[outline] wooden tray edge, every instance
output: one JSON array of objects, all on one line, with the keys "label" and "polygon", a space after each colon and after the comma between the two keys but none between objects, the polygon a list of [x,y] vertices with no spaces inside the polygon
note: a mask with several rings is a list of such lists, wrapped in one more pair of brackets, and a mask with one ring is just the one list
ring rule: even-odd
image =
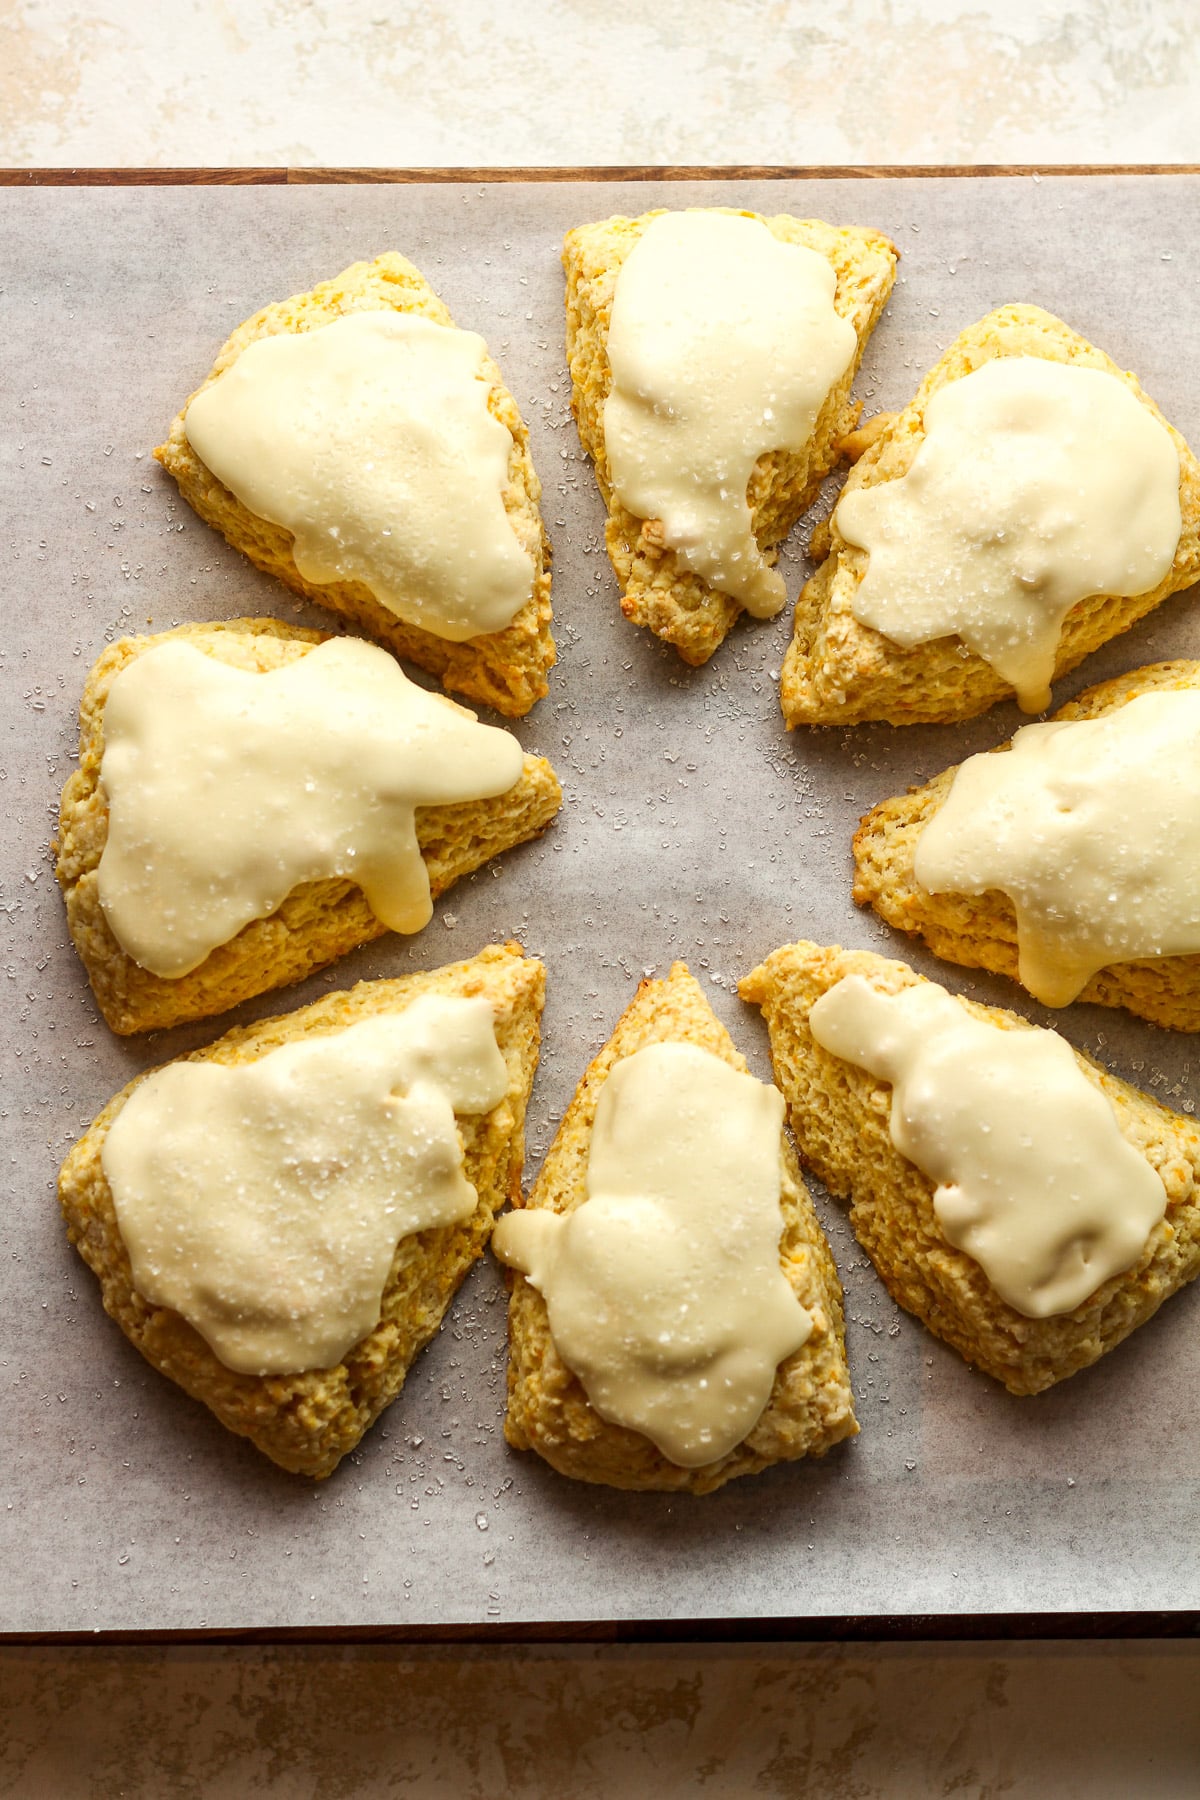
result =
[{"label": "wooden tray edge", "polygon": [[0,187],[89,186],[223,186],[456,183],[599,182],[713,180],[797,180],[935,178],[1200,175],[1200,164],[1145,164],[847,165],[797,166],[772,165],[435,168],[340,168],[314,167],[210,168],[0,168]]},{"label": "wooden tray edge", "polygon": [[268,1645],[472,1645],[476,1646],[581,1644],[606,1646],[709,1645],[744,1643],[828,1643],[1086,1641],[1114,1639],[1192,1639],[1200,1637],[1200,1611],[1152,1612],[943,1614],[698,1619],[631,1621],[581,1621],[501,1624],[324,1626],[68,1631],[0,1632],[0,1648],[145,1645],[241,1646]]}]

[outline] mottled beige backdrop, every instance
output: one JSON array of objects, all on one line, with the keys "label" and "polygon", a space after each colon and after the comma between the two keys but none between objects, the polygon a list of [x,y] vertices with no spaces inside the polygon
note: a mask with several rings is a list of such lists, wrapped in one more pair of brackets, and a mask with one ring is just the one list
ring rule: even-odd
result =
[{"label": "mottled beige backdrop", "polygon": [[524,165],[759,162],[797,164],[1196,160],[1200,44],[1195,0],[1006,0],[609,0],[453,0],[391,6],[377,0],[12,0],[0,1],[0,162],[45,165]]}]

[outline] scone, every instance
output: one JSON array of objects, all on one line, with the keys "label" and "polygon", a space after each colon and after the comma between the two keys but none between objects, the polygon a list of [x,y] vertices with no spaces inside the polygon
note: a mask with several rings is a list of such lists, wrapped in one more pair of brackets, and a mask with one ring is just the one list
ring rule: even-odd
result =
[{"label": "scone", "polygon": [[[928,893],[916,880],[914,865],[918,842],[926,826],[945,803],[957,771],[954,766],[923,785],[879,803],[863,819],[854,839],[855,874],[854,899],[861,905],[869,905],[889,924],[923,939],[938,956],[969,967],[981,967],[1018,980],[1018,930],[1014,907],[1006,893]],[[1122,1007],[1161,1026],[1186,1031],[1200,1030],[1200,954],[1163,956],[1111,963],[1090,979],[1078,997],[1085,1002]],[[1182,689],[1200,689],[1200,663],[1179,661],[1142,668],[1089,689],[1054,715],[1059,720],[1095,719],[1113,711],[1140,695]]]},{"label": "scone", "polygon": [[[625,1488],[708,1493],[735,1476],[754,1473],[780,1461],[821,1454],[857,1430],[845,1353],[841,1289],[834,1263],[785,1135],[782,1142],[784,1226],[778,1254],[788,1285],[813,1320],[809,1339],[778,1367],[765,1410],[743,1441],[718,1459],[694,1468],[671,1462],[647,1435],[603,1419],[556,1349],[545,1298],[521,1273],[511,1277],[507,1439],[517,1449],[533,1449],[564,1476]],[[644,981],[607,1044],[588,1069],[563,1120],[525,1207],[570,1215],[583,1205],[597,1104],[615,1066],[651,1045],[683,1043],[708,1052],[732,1069],[745,1071],[744,1061],[683,964],[675,964],[666,980]]]},{"label": "scone", "polygon": [[[617,217],[571,230],[562,250],[566,277],[567,349],[573,387],[573,407],[583,446],[594,462],[598,484],[609,514],[605,543],[622,590],[622,614],[674,646],[686,663],[699,666],[712,656],[744,608],[738,600],[712,586],[665,544],[659,520],[635,517],[615,496],[604,430],[604,408],[614,382],[607,348],[616,281],[629,254],[661,211],[634,218]],[[836,274],[835,311],[852,326],[857,343],[849,365],[828,392],[807,445],[800,452],[769,451],[754,466],[747,493],[757,545],[769,562],[799,517],[815,502],[820,485],[835,461],[837,440],[854,425],[859,409],[848,396],[865,344],[881,314],[893,284],[897,252],[888,239],[870,229],[843,228],[783,215],[760,220],[778,241],[806,248],[827,259]]]},{"label": "scone", "polygon": [[[531,462],[527,429],[496,365],[487,358],[482,368],[491,381],[487,408],[512,436],[504,507],[516,539],[532,559],[533,577],[529,598],[505,628],[457,643],[398,617],[360,580],[307,580],[295,564],[293,533],[251,512],[202,462],[187,438],[186,417],[191,395],[155,454],[195,511],[256,565],[307,598],[350,619],[396,652],[439,677],[445,687],[511,716],[523,715],[548,691],[547,674],[556,659],[551,627],[550,548],[539,513],[540,483]],[[308,333],[357,313],[384,311],[424,318],[444,327],[454,324],[448,310],[414,266],[399,254],[391,253],[354,265],[308,292],[265,307],[233,332],[198,392],[203,394],[229,370],[248,345],[280,333]]]},{"label": "scone", "polygon": [[[323,635],[269,619],[185,626],[160,636],[121,640],[107,649],[87,678],[81,708],[80,765],[63,789],[57,847],[57,875],[65,897],[69,927],[105,1021],[119,1034],[146,1031],[217,1014],[254,995],[299,980],[387,930],[357,884],[346,878],[301,882],[269,916],[253,919],[190,972],[174,978],[153,974],[118,944],[100,902],[99,866],[108,836],[108,810],[99,781],[107,697],[117,676],[155,646],[180,641],[235,669],[265,673],[291,666],[325,641]],[[528,755],[516,785],[498,798],[419,808],[415,816],[417,838],[434,897],[502,851],[541,832],[561,805],[561,789],[548,762]]]},{"label": "scone", "polygon": [[[855,616],[850,607],[870,563],[867,551],[847,542],[834,518],[814,534],[812,552],[823,564],[805,586],[796,608],[794,635],[782,668],[780,698],[788,726],[886,721],[894,725],[951,721],[973,717],[1014,694],[1014,687],[956,634],[902,647]],[[1089,654],[1200,576],[1200,466],[1184,441],[1130,375],[1057,318],[1032,305],[1006,305],[961,333],[925,378],[913,401],[899,414],[885,419],[856,461],[842,492],[847,497],[906,476],[925,440],[925,411],[934,394],[1002,357],[1034,358],[1113,374],[1168,433],[1179,455],[1179,506],[1183,528],[1168,573],[1147,591],[1131,596],[1091,595],[1076,602],[1064,619],[1052,670],[1055,678],[1074,668]]]},{"label": "scone", "polygon": [[[741,997],[761,1007],[768,1026],[776,1075],[785,1095],[802,1162],[837,1196],[851,1199],[850,1221],[894,1299],[966,1358],[1016,1394],[1035,1394],[1096,1361],[1154,1313],[1164,1300],[1200,1272],[1200,1137],[1194,1125],[1075,1052],[1079,1070],[1110,1101],[1121,1137],[1158,1173],[1166,1196],[1166,1215],[1153,1227],[1137,1260],[1069,1310],[1044,1317],[1029,1317],[1002,1298],[975,1258],[950,1242],[934,1210],[935,1183],[896,1148],[889,1130],[889,1085],[815,1042],[809,1016],[815,1003],[845,977],[860,976],[882,993],[894,994],[916,987],[943,993],[904,965],[873,955],[801,942],[779,949],[740,983]],[[966,1014],[1009,1032],[1028,1032],[1028,1022],[1009,1012],[965,1002]]]},{"label": "scone", "polygon": [[105,1309],[152,1365],[210,1408],[228,1429],[249,1439],[282,1468],[317,1478],[327,1477],[399,1392],[415,1356],[436,1333],[454,1294],[488,1240],[498,1210],[519,1192],[526,1106],[537,1063],[545,970],[515,944],[488,947],[471,960],[399,979],[364,983],[294,1013],[233,1031],[180,1063],[243,1067],[284,1046],[334,1037],[362,1021],[401,1014],[422,996],[486,1000],[492,1008],[496,1043],[507,1069],[508,1092],[487,1114],[456,1114],[466,1178],[477,1191],[477,1208],[465,1222],[423,1230],[400,1239],[387,1276],[378,1323],[332,1365],[296,1373],[246,1374],[225,1365],[195,1328],[174,1309],[149,1303],[137,1289],[102,1160],[106,1137],[130,1099],[155,1071],[139,1077],[111,1101],[63,1163],[58,1192],[70,1239],[99,1279]]}]

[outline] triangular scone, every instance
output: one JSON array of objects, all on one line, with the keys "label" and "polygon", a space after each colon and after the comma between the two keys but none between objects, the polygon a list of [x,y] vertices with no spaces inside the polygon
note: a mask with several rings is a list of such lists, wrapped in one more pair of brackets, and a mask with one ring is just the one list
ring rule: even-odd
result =
[{"label": "triangular scone", "polygon": [[[1106,1282],[1075,1311],[1046,1318],[1029,1318],[1003,1301],[974,1259],[945,1238],[933,1208],[934,1183],[894,1147],[889,1131],[890,1086],[815,1044],[808,1022],[813,1003],[844,976],[859,975],[889,993],[923,981],[902,962],[802,941],[779,949],[740,983],[741,997],[761,1007],[769,1029],[776,1078],[785,1095],[801,1159],[836,1197],[851,1198],[850,1222],[894,1299],[965,1357],[1016,1394],[1035,1394],[1096,1361],[1154,1313],[1163,1301],[1200,1272],[1200,1134],[1194,1125],[1076,1052],[1081,1069],[1112,1103],[1121,1133],[1159,1172],[1168,1191],[1167,1216],[1153,1229],[1139,1263]],[[1007,1030],[1028,1029],[1028,1022],[1009,1011],[968,1003],[969,1013]]]},{"label": "triangular scone", "polygon": [[[785,1134],[782,1144],[783,1166],[781,1265],[797,1297],[813,1318],[814,1329],[807,1342],[780,1365],[767,1407],[745,1440],[722,1459],[693,1470],[675,1465],[642,1433],[606,1422],[591,1406],[582,1385],[556,1352],[543,1296],[520,1274],[511,1277],[506,1438],[517,1449],[533,1449],[563,1475],[626,1489],[709,1492],[736,1476],[754,1473],[780,1461],[820,1455],[858,1430],[845,1354],[841,1288],[834,1262]],[[666,980],[643,981],[607,1044],[585,1072],[526,1204],[567,1214],[584,1203],[591,1133],[599,1094],[615,1063],[653,1043],[679,1041],[704,1049],[741,1072],[747,1065],[684,965],[675,963]]]},{"label": "triangular scone", "polygon": [[[782,667],[780,693],[783,713],[788,726],[884,721],[894,725],[946,722],[972,717],[1013,696],[1013,688],[955,635],[903,649],[854,617],[850,601],[867,568],[867,552],[847,543],[836,526],[836,516],[814,534],[812,554],[825,560],[802,592],[796,608],[794,636]],[[1056,679],[1200,575],[1200,465],[1184,441],[1130,375],[1054,316],[1032,305],[1006,305],[961,333],[925,378],[912,403],[873,432],[842,493],[898,479],[908,472],[924,439],[924,407],[936,391],[1001,356],[1026,356],[1101,370],[1118,377],[1168,430],[1179,452],[1182,531],[1173,565],[1156,589],[1131,597],[1092,596],[1077,603],[1064,620],[1054,672]]]},{"label": "triangular scone", "polygon": [[[603,430],[604,404],[613,383],[606,349],[613,296],[622,263],[659,210],[634,218],[618,216],[568,232],[562,253],[566,277],[567,349],[573,387],[573,408],[584,448],[593,460],[599,487],[609,513],[605,544],[622,589],[622,614],[674,646],[685,662],[698,666],[711,657],[744,609],[737,600],[711,587],[663,545],[657,522],[637,519],[620,505],[612,491]],[[867,342],[893,286],[897,253],[891,241],[875,231],[779,216],[762,220],[777,239],[811,249],[828,258],[837,275],[836,310],[854,326],[859,345],[850,366],[830,392],[809,443],[801,453],[774,452],[759,459],[748,491],[757,541],[769,559],[803,513],[814,504],[822,482],[836,460],[835,445],[856,421],[860,407],[850,402],[849,391]],[[745,217],[763,217],[743,209]]]},{"label": "triangular scone", "polygon": [[[887,923],[923,939],[937,955],[968,967],[981,967],[1019,980],[1017,923],[1013,904],[1005,893],[994,891],[979,895],[928,892],[915,881],[914,863],[920,834],[947,798],[957,770],[953,766],[929,782],[878,804],[864,817],[854,839],[855,872],[854,899],[872,907]],[[1200,1031],[1200,954],[1166,956],[1111,964],[1091,979],[1078,997],[1083,1001],[1124,1008],[1159,1025],[1183,1031]],[[1200,663],[1179,661],[1142,668],[1089,689],[1054,715],[1062,721],[1096,718],[1147,692],[1200,687]]]},{"label": "triangular scone", "polygon": [[512,943],[486,948],[471,960],[398,979],[363,983],[293,1013],[233,1031],[185,1061],[242,1064],[302,1038],[335,1033],[370,1017],[403,1010],[421,995],[488,999],[494,1008],[496,1041],[509,1070],[509,1091],[501,1103],[486,1115],[457,1117],[468,1179],[478,1192],[478,1208],[465,1223],[422,1231],[400,1240],[386,1284],[380,1321],[336,1366],[292,1375],[250,1376],[226,1367],[179,1312],[152,1305],[137,1291],[101,1159],[104,1140],[114,1120],[144,1075],[115,1096],[63,1162],[58,1193],[71,1241],[99,1279],[105,1308],[148,1362],[210,1408],[228,1429],[247,1438],[284,1469],[318,1478],[327,1477],[399,1392],[414,1358],[436,1333],[454,1294],[487,1243],[498,1211],[520,1191],[526,1105],[537,1066],[545,980],[543,966]]},{"label": "triangular scone", "polygon": [[[106,1023],[122,1036],[216,1015],[255,995],[297,981],[387,931],[357,885],[344,877],[298,886],[272,915],[249,924],[189,974],[169,979],[154,975],[129,956],[114,937],[100,904],[97,872],[107,837],[107,807],[98,783],[104,744],[104,708],[113,680],[132,660],[168,639],[183,639],[223,663],[264,673],[305,655],[324,635],[270,619],[183,626],[168,634],[120,640],[107,649],[88,675],[81,704],[80,766],[66,782],[61,799],[56,873],[64,894],[69,928]],[[497,798],[417,809],[417,835],[434,897],[497,854],[539,833],[560,809],[562,794],[554,772],[546,760],[527,755],[517,786]]]},{"label": "triangular scone", "polygon": [[[258,567],[307,598],[351,620],[396,652],[439,677],[445,687],[513,716],[524,715],[548,690],[547,673],[557,659],[551,628],[550,548],[539,510],[541,487],[531,460],[527,429],[497,367],[489,361],[489,411],[509,430],[513,441],[504,506],[518,540],[535,562],[531,597],[506,629],[456,644],[398,618],[360,582],[311,583],[294,563],[292,533],[251,513],[206,467],[190,446],[184,423],[188,402],[172,423],[166,442],[153,452],[194,510]],[[217,381],[251,342],[279,333],[313,331],[353,312],[384,310],[420,315],[439,325],[454,325],[449,311],[414,266],[397,253],[390,253],[357,264],[308,292],[265,307],[233,331],[198,393]]]}]

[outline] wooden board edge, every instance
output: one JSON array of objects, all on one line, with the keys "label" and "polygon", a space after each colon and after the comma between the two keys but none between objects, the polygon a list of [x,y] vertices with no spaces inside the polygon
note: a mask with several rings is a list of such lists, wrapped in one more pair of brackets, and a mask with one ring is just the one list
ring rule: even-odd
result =
[{"label": "wooden board edge", "polygon": [[282,186],[287,184],[290,172],[285,168],[79,168],[0,168],[0,187],[153,186]]},{"label": "wooden board edge", "polygon": [[0,187],[145,186],[227,186],[546,183],[583,182],[819,180],[872,180],[1016,177],[1200,175],[1200,163],[1143,164],[853,165],[606,166],[471,168],[328,168],[324,167],[212,168],[0,168]]},{"label": "wooden board edge", "polygon": [[288,184],[389,183],[602,182],[647,181],[884,179],[1013,176],[1164,174],[1200,174],[1200,164],[1090,165],[997,165],[832,165],[800,166],[773,165],[655,166],[647,165],[546,168],[409,169],[405,170],[369,169],[291,168],[288,172]]},{"label": "wooden board edge", "polygon": [[1200,1636],[1200,1612],[1190,1609],[1177,1611],[1074,1613],[995,1613],[744,1617],[637,1621],[575,1621],[499,1624],[338,1626],[110,1629],[34,1632],[0,1632],[0,1648],[48,1648],[168,1645],[251,1647],[259,1645],[421,1645],[526,1646],[574,1644],[597,1646],[719,1645],[745,1643],[889,1643],[1077,1641],[1128,1639],[1193,1640]]}]

